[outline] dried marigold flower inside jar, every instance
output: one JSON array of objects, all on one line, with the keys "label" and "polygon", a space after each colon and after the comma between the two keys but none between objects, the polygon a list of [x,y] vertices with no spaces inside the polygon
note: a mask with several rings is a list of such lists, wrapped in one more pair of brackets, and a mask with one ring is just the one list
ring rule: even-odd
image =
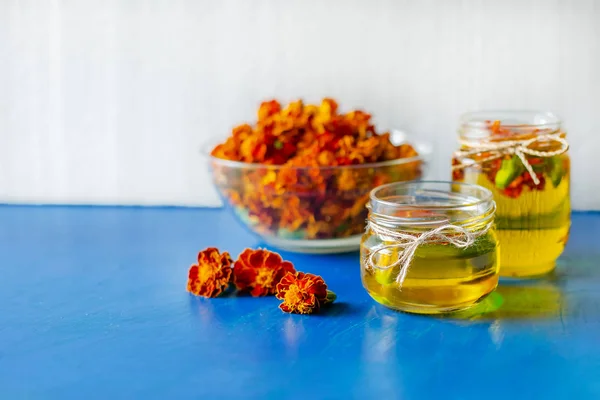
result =
[{"label": "dried marigold flower inside jar", "polygon": [[448,182],[431,182],[423,181],[388,184],[375,189],[370,194],[368,225],[361,244],[361,270],[363,284],[367,291],[377,302],[397,310],[425,314],[437,314],[461,310],[471,307],[493,291],[498,284],[498,248],[494,225],[495,205],[490,191],[477,185]]},{"label": "dried marigold flower inside jar", "polygon": [[456,152],[452,162],[454,180],[484,186],[492,192],[497,206],[496,224],[501,245],[500,272],[501,276],[522,278],[542,275],[554,269],[556,260],[562,252],[568,239],[570,224],[570,160],[567,154],[568,147],[560,120],[552,113],[520,111],[510,112],[491,111],[465,114],[461,119],[459,131],[460,150]]}]

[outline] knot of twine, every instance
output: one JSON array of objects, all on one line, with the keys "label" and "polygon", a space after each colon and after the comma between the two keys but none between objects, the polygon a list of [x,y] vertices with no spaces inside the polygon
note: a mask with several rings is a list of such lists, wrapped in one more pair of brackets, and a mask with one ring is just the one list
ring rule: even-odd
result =
[{"label": "knot of twine", "polygon": [[[535,184],[539,185],[540,182],[537,176],[525,155],[547,158],[562,154],[568,150],[569,146],[568,142],[558,134],[547,134],[537,136],[531,139],[492,142],[488,141],[484,142],[474,142],[461,140],[461,145],[471,148],[470,150],[456,152],[455,157],[460,158],[487,152],[491,152],[492,155],[483,159],[476,161],[475,164],[480,164],[497,159],[505,155],[517,155],[530,175]],[[531,144],[542,143],[549,143],[551,142],[557,143],[561,145],[559,149],[552,151],[540,151],[530,148]],[[473,164],[465,164],[461,163],[452,167],[453,170],[462,169]]]},{"label": "knot of twine", "polygon": [[[400,269],[396,281],[401,286],[406,277],[409,268],[418,247],[423,244],[436,243],[448,243],[462,249],[469,247],[474,243],[476,238],[485,234],[493,224],[492,220],[482,229],[472,232],[460,226],[447,224],[423,233],[417,234],[404,233],[388,229],[370,220],[367,222],[367,231],[369,229],[378,235],[383,241],[393,241],[394,243],[386,245],[381,245],[373,250],[367,258],[367,266],[373,269],[386,270],[393,268],[399,265]],[[378,253],[391,249],[398,250],[398,256],[396,260],[389,265],[379,266],[375,263],[375,258]]]}]

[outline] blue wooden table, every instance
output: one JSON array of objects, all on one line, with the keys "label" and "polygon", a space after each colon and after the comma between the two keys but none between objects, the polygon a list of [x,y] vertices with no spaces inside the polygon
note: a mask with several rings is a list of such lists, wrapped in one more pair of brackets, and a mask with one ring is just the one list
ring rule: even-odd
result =
[{"label": "blue wooden table", "polygon": [[544,280],[500,285],[498,292],[504,301],[499,309],[465,318],[435,318],[395,313],[371,301],[360,284],[358,254],[315,256],[282,252],[298,269],[322,275],[338,296],[338,302],[322,315],[306,316],[282,314],[275,298],[228,297],[207,300],[190,296],[185,290],[187,272],[199,250],[212,245],[231,252],[234,257],[246,247],[260,246],[261,242],[241,228],[224,210],[160,208],[22,207],[0,206],[0,399],[106,399],[139,398],[182,399],[186,398],[367,399],[442,399],[600,399],[600,213],[574,213],[571,240],[556,273]]}]

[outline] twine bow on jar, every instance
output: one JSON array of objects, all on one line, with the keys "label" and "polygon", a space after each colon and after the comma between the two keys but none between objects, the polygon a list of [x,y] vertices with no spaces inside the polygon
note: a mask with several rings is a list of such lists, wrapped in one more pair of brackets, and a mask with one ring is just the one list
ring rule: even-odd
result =
[{"label": "twine bow on jar", "polygon": [[[457,151],[454,156],[458,159],[484,153],[493,153],[489,156],[468,164],[462,162],[452,167],[453,170],[458,170],[474,164],[480,164],[500,158],[506,155],[517,155],[530,175],[535,184],[539,185],[540,181],[526,157],[528,155],[538,157],[547,158],[562,154],[568,150],[569,146],[568,142],[559,134],[546,134],[539,135],[531,139],[522,140],[486,141],[475,141],[461,140],[460,142],[463,147],[470,148],[466,150]],[[535,150],[530,147],[534,144],[549,144],[556,143],[560,144],[560,148],[553,151],[543,151]]]},{"label": "twine bow on jar", "polygon": [[[396,282],[401,286],[405,279],[414,256],[417,249],[421,244],[442,243],[447,243],[461,249],[467,248],[474,244],[476,238],[487,233],[493,224],[491,220],[481,229],[472,231],[463,227],[451,224],[446,224],[422,233],[414,233],[401,232],[383,227],[370,219],[367,224],[367,231],[370,230],[379,236],[383,241],[394,242],[390,244],[383,244],[375,248],[367,257],[366,263],[368,268],[380,270],[387,270],[399,266],[400,267]],[[388,265],[382,266],[377,265],[375,258],[379,253],[389,250],[398,250],[398,257],[395,261]]]}]

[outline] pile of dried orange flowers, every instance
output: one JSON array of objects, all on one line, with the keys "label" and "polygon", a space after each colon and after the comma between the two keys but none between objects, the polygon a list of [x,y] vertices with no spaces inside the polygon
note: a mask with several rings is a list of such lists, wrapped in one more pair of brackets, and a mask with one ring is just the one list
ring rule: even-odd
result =
[{"label": "pile of dried orange flowers", "polygon": [[228,252],[220,252],[215,248],[208,248],[199,252],[197,264],[192,265],[188,275],[187,290],[195,295],[210,298],[219,296],[233,283],[239,292],[245,292],[254,297],[273,295],[283,301],[279,306],[284,312],[304,314],[310,314],[319,311],[322,306],[333,302],[336,298],[335,293],[329,291],[322,277],[315,275],[296,271],[292,263],[283,260],[279,254],[263,249],[245,249],[234,263]]},{"label": "pile of dried orange flowers", "polygon": [[[258,119],[254,126],[244,124],[234,128],[231,136],[212,150],[211,155],[216,159],[230,160],[237,163],[213,162],[213,178],[218,188],[240,217],[257,232],[282,238],[305,239],[321,239],[345,237],[360,234],[363,230],[369,191],[375,187],[390,182],[416,179],[421,176],[421,162],[412,146],[408,144],[395,145],[391,142],[389,133],[377,133],[369,114],[358,110],[339,114],[337,102],[326,97],[319,105],[304,104],[300,99],[284,107],[275,100],[262,103],[258,111]],[[400,159],[404,162],[391,162]]]}]

